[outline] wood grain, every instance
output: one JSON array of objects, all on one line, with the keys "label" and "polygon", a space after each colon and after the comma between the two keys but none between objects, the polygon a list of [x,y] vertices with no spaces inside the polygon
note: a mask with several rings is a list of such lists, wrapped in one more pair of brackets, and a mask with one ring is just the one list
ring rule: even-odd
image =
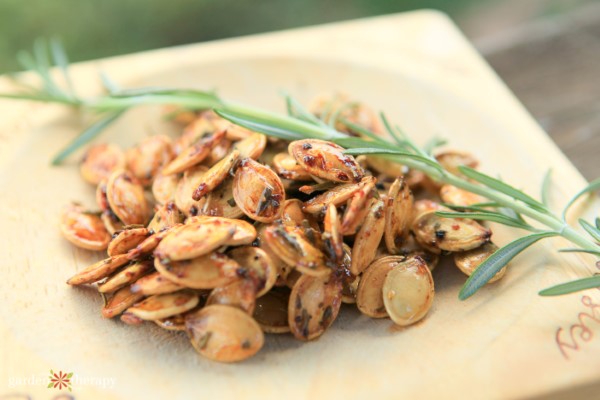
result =
[{"label": "wood grain", "polygon": [[[40,385],[14,384],[16,378],[46,374],[50,368],[75,372],[80,378],[115,378],[113,388],[81,383],[72,387],[75,398],[263,398],[434,398],[526,398],[599,382],[600,326],[596,308],[582,304],[582,294],[550,299],[537,297],[538,289],[594,271],[591,259],[574,255],[557,256],[553,250],[564,245],[557,240],[540,243],[513,263],[505,278],[463,303],[456,296],[466,278],[451,265],[442,265],[435,270],[436,300],[426,320],[409,329],[395,329],[389,320],[370,320],[347,306],[328,334],[315,342],[304,345],[287,336],[268,336],[266,346],[257,357],[237,365],[219,365],[197,357],[184,336],[149,325],[135,328],[99,317],[101,299],[91,290],[68,288],[64,280],[101,256],[75,249],[61,237],[56,227],[60,208],[72,199],[93,205],[94,190],[79,179],[75,158],[60,168],[49,168],[49,160],[88,120],[59,107],[1,101],[0,136],[0,246],[2,278],[0,282],[0,396],[26,392],[38,398],[51,398],[57,393]],[[321,91],[344,91],[384,111],[421,142],[435,134],[447,137],[455,147],[471,151],[481,157],[483,169],[535,194],[548,167],[556,172],[551,198],[557,209],[586,182],[446,17],[442,14],[426,11],[149,52],[77,65],[72,72],[82,93],[98,93],[97,71],[101,68],[125,87],[161,85],[219,89],[221,95],[282,111],[278,90],[285,89],[304,102]],[[175,128],[162,121],[156,106],[131,111],[101,139],[127,146],[155,132],[175,134]],[[561,352],[556,332],[574,332],[575,344]],[[497,227],[494,242],[505,245],[517,232]],[[600,291],[586,292],[593,305],[600,304]],[[7,79],[0,81],[0,91],[11,89]],[[581,313],[592,314],[584,322],[580,324]]]}]

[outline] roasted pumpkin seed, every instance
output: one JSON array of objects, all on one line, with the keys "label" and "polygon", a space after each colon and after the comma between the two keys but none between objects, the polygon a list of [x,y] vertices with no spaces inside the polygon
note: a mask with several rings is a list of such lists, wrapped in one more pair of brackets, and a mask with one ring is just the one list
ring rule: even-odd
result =
[{"label": "roasted pumpkin seed", "polygon": [[138,228],[125,229],[115,233],[113,238],[108,246],[107,252],[109,256],[113,256],[126,253],[130,250],[136,247],[146,239],[150,234],[147,228],[142,227]]},{"label": "roasted pumpkin seed", "polygon": [[264,335],[258,323],[249,315],[238,308],[224,305],[210,305],[187,315],[185,319],[186,330],[193,346],[199,354],[214,361],[225,362],[232,362],[241,361],[254,355],[261,349],[264,343]]},{"label": "roasted pumpkin seed", "polygon": [[306,139],[291,142],[288,148],[289,153],[296,161],[299,165],[312,175],[330,181],[348,183],[352,182],[356,183],[360,181],[365,174],[352,155],[343,154],[344,149],[342,147],[330,142],[314,139]]},{"label": "roasted pumpkin seed", "polygon": [[302,275],[295,284],[290,295],[288,307],[288,323],[294,337],[300,340],[312,340],[322,335],[329,327],[337,317],[342,301],[342,284],[341,280],[333,276],[327,281],[307,275]]},{"label": "roasted pumpkin seed", "polygon": [[192,259],[177,261],[155,257],[154,262],[155,267],[158,272],[169,280],[183,286],[195,289],[211,289],[228,284],[237,278],[240,265],[230,258],[220,253],[212,253]]},{"label": "roasted pumpkin seed", "polygon": [[136,146],[130,149],[126,153],[126,160],[127,168],[140,182],[143,186],[149,186],[152,182],[154,178],[168,162],[172,159],[174,155],[172,147],[173,145],[172,141],[168,136],[162,135],[154,135],[145,139]]},{"label": "roasted pumpkin seed", "polygon": [[410,325],[422,319],[427,313],[431,307],[434,296],[434,283],[429,269],[426,264],[419,256],[409,258],[405,261],[395,266],[386,276],[383,285],[383,300],[386,311],[392,320],[398,325],[405,326]]},{"label": "roasted pumpkin seed", "polygon": [[127,311],[144,320],[157,320],[166,318],[183,313],[192,309],[198,304],[200,298],[196,294],[186,291],[182,291],[169,294],[154,295],[149,297],[127,309]]},{"label": "roasted pumpkin seed", "polygon": [[112,237],[107,230],[102,220],[97,214],[86,211],[83,207],[77,204],[72,204],[64,209],[61,218],[60,228],[63,235],[67,240],[76,246],[84,249],[100,251],[107,248]]},{"label": "roasted pumpkin seed", "polygon": [[288,308],[290,293],[289,289],[285,288],[278,288],[269,291],[263,296],[255,300],[256,302],[253,317],[265,333],[273,333],[277,334],[290,332],[290,328],[288,322]]},{"label": "roasted pumpkin seed", "polygon": [[362,226],[356,235],[355,242],[352,248],[352,263],[350,268],[350,272],[355,275],[360,274],[371,262],[375,258],[379,244],[383,236],[385,228],[385,203],[381,200],[377,200],[371,207]]},{"label": "roasted pumpkin seed", "polygon": [[106,195],[110,208],[119,219],[126,225],[143,224],[147,222],[149,215],[149,208],[144,194],[144,190],[142,186],[132,174],[123,170],[117,170],[112,173],[107,181],[106,190]]},{"label": "roasted pumpkin seed", "polygon": [[454,252],[459,251],[467,251],[478,247],[489,241],[491,236],[491,231],[473,220],[460,218],[446,218],[438,216],[434,211],[421,214],[412,224],[412,228],[418,243],[429,248],[442,250]]},{"label": "roasted pumpkin seed", "polygon": [[271,222],[278,218],[281,210],[281,205],[285,199],[285,191],[280,178],[273,171],[261,164],[251,159],[247,158],[242,160],[235,174],[233,186],[233,196],[238,207],[250,218],[257,221],[266,223]]},{"label": "roasted pumpkin seed", "polygon": [[[456,266],[469,277],[481,263],[498,250],[498,246],[490,242],[488,242],[477,248],[467,251],[454,253],[454,261]],[[507,265],[498,271],[487,283],[492,283],[502,278],[506,274]]]},{"label": "roasted pumpkin seed", "polygon": [[114,144],[97,144],[91,146],[86,152],[81,162],[80,168],[80,172],[85,181],[97,186],[103,179],[107,179],[113,171],[124,168],[126,163],[124,154],[120,147]]},{"label": "roasted pumpkin seed", "polygon": [[142,277],[132,284],[130,290],[134,293],[140,293],[147,296],[151,295],[171,293],[185,288],[186,287],[173,282],[158,272],[155,272]]},{"label": "roasted pumpkin seed", "polygon": [[408,185],[405,182],[403,178],[395,180],[390,188],[388,194],[386,211],[385,232],[384,236],[387,249],[390,254],[398,254],[404,242],[408,237],[410,230],[410,225],[412,221],[413,205],[413,196]]}]

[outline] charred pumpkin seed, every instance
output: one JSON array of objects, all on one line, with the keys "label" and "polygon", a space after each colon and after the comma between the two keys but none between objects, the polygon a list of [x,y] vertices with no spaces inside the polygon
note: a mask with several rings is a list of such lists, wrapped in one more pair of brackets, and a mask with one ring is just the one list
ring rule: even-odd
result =
[{"label": "charred pumpkin seed", "polygon": [[420,215],[412,224],[412,229],[419,244],[431,248],[453,252],[470,250],[478,247],[488,242],[491,236],[491,231],[473,220],[460,218],[446,218],[436,215],[435,212],[427,212]]},{"label": "charred pumpkin seed", "polygon": [[295,284],[290,295],[288,307],[288,321],[291,331],[295,338],[306,341],[315,339],[323,334],[329,327],[337,317],[342,301],[342,285],[341,280],[333,277],[327,281],[307,275],[302,275]]},{"label": "charred pumpkin seed", "polygon": [[362,179],[364,172],[352,155],[343,154],[344,149],[342,147],[330,142],[314,139],[305,139],[291,142],[288,148],[289,153],[296,161],[299,165],[312,175],[326,180],[345,183],[358,182]]}]

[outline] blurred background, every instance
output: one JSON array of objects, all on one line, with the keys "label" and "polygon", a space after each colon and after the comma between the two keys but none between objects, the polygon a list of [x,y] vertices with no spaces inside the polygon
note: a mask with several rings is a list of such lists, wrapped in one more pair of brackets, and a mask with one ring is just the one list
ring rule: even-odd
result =
[{"label": "blurred background", "polygon": [[231,0],[0,0],[0,73],[19,70],[15,57],[19,49],[30,48],[35,38],[58,36],[64,43],[73,62],[164,47],[257,33],[426,8],[439,9],[449,14],[513,91],[588,179],[600,176],[600,165],[594,157],[600,148],[600,3],[596,0],[259,0],[253,1]]}]

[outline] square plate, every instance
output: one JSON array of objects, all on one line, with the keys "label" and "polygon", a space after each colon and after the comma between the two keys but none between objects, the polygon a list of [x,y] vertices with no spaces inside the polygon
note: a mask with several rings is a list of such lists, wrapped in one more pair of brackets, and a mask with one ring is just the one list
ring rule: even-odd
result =
[{"label": "square plate", "polygon": [[[49,369],[74,372],[73,393],[76,398],[282,398],[426,398],[441,395],[446,398],[511,398],[536,396],[591,384],[600,378],[598,356],[600,349],[600,291],[555,298],[540,298],[537,291],[550,285],[575,278],[594,265],[591,258],[573,255],[557,255],[555,250],[566,245],[559,240],[543,241],[514,261],[503,281],[487,287],[463,303],[456,298],[465,277],[450,265],[443,265],[434,272],[437,292],[433,307],[424,321],[408,329],[398,329],[388,320],[372,320],[346,305],[330,331],[319,340],[304,345],[288,336],[268,335],[264,349],[254,358],[236,365],[217,364],[198,357],[183,334],[175,334],[149,324],[136,328],[100,318],[101,299],[94,291],[69,287],[63,282],[76,271],[99,259],[101,255],[74,248],[61,237],[57,227],[61,207],[74,199],[94,207],[94,189],[80,180],[75,158],[62,167],[48,167],[52,156],[79,131],[87,119],[59,106],[1,101],[0,116],[0,210],[1,232],[0,327],[1,349],[0,394],[27,393],[41,399],[50,396],[44,380]],[[79,93],[100,93],[98,71],[102,69],[123,87],[166,86],[218,89],[219,95],[283,112],[282,89],[305,101],[322,92],[343,91],[385,112],[420,143],[435,134],[448,138],[452,147],[469,151],[481,158],[483,171],[496,175],[536,196],[546,169],[553,168],[552,202],[557,208],[586,183],[445,15],[436,12],[423,11],[168,49],[78,64],[72,70]],[[161,120],[157,106],[132,110],[99,139],[129,146],[148,134],[175,132],[175,128]],[[518,233],[499,226],[494,233],[494,241],[502,246]],[[1,92],[12,89],[7,79],[0,80]]]}]

